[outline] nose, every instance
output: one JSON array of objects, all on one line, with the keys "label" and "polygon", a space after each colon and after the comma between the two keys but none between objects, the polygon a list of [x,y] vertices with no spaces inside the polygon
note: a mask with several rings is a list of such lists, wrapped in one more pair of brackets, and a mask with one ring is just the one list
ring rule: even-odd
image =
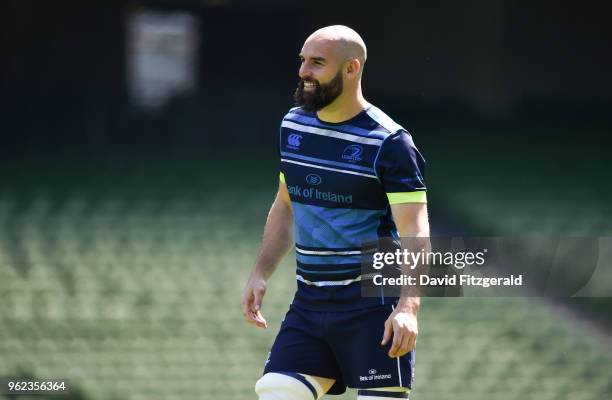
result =
[{"label": "nose", "polygon": [[311,71],[309,69],[306,62],[305,64],[305,62],[301,64],[299,71],[299,75],[300,79],[305,80],[312,77]]}]

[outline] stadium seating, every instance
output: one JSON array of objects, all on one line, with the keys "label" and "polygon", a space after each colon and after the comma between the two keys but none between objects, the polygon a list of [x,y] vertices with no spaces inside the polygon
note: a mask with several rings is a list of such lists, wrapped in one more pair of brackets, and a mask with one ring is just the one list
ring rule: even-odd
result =
[{"label": "stadium seating", "polygon": [[[256,329],[243,322],[239,304],[241,293],[258,248],[262,227],[276,186],[273,164],[264,164],[242,175],[243,186],[222,184],[224,178],[210,173],[194,173],[194,165],[150,166],[111,175],[94,175],[87,169],[50,186],[36,181],[20,186],[10,181],[3,184],[0,200],[0,375],[65,378],[79,395],[87,399],[200,399],[231,400],[254,399],[253,388],[295,287],[292,259],[287,257],[272,280],[262,309],[270,324],[267,330]],[[589,321],[548,300],[531,298],[426,298],[421,307],[414,400],[497,400],[600,400],[612,398],[612,381],[608,378],[612,355],[610,340]],[[529,209],[512,211],[517,218],[493,218],[507,209],[506,193],[500,193],[482,206],[467,207],[468,219],[496,221],[500,232],[531,229],[535,212],[548,222],[541,232],[558,232],[563,229],[558,210],[536,205]],[[600,202],[566,231],[573,233],[598,232],[609,228],[598,213],[610,214],[609,203]],[[457,201],[465,205],[492,194],[466,190]],[[353,399],[354,392],[335,398]]]}]

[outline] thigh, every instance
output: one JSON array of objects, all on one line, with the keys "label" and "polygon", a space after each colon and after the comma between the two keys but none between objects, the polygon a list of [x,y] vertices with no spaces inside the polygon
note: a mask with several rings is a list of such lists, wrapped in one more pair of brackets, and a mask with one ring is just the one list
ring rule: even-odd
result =
[{"label": "thigh", "polygon": [[415,361],[415,349],[400,358],[390,358],[388,354],[392,340],[384,346],[380,345],[384,331],[384,323],[392,311],[391,305],[350,312],[330,314],[329,329],[328,335],[330,344],[338,362],[344,380],[348,387],[363,389],[386,387],[398,387],[411,388],[413,377]]},{"label": "thigh", "polygon": [[282,322],[281,327],[268,356],[264,370],[264,374],[270,372],[291,372],[336,380],[335,388],[342,386],[342,376],[333,352],[321,335],[322,329],[320,313],[302,310],[292,306]]}]

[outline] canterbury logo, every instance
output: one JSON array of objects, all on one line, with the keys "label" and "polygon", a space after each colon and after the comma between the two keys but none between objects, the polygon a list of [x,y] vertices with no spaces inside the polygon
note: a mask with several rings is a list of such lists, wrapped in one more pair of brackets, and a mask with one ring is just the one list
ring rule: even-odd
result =
[{"label": "canterbury logo", "polygon": [[287,141],[288,145],[294,147],[298,147],[301,145],[302,135],[296,134],[290,134],[288,137]]}]

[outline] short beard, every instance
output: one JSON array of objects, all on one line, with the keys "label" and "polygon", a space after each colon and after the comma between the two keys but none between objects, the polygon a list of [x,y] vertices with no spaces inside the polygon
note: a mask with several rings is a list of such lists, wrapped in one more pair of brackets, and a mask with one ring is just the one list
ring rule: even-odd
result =
[{"label": "short beard", "polygon": [[296,105],[300,106],[309,111],[319,111],[333,102],[343,91],[343,86],[342,71],[340,70],[334,78],[328,83],[324,85],[320,85],[317,81],[313,81],[316,85],[313,91],[304,91],[304,80],[300,80],[293,96]]}]

